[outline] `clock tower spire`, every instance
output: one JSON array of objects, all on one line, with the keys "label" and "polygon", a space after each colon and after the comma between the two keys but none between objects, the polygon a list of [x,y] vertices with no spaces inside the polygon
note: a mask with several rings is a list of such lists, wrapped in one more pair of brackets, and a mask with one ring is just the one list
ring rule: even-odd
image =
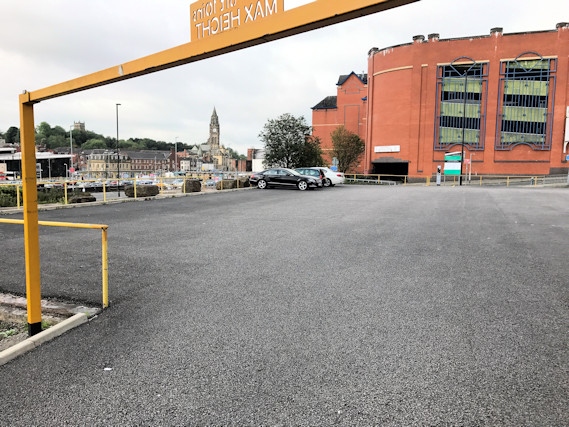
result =
[{"label": "clock tower spire", "polygon": [[220,143],[220,129],[218,115],[214,106],[213,112],[211,116],[210,123],[210,128],[209,143],[212,149],[219,149]]}]

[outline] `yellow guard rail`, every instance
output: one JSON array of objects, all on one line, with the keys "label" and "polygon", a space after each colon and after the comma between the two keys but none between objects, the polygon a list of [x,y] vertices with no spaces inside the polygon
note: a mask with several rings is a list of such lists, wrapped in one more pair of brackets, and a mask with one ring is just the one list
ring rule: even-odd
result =
[{"label": "yellow guard rail", "polygon": [[[38,225],[45,226],[73,228],[88,229],[102,229],[102,302],[103,308],[108,308],[108,234],[107,236],[108,225],[100,224],[71,223],[66,222],[38,221]],[[24,224],[24,220],[14,219],[0,219],[0,223],[13,224]],[[28,309],[28,319],[30,315],[30,313]]]}]

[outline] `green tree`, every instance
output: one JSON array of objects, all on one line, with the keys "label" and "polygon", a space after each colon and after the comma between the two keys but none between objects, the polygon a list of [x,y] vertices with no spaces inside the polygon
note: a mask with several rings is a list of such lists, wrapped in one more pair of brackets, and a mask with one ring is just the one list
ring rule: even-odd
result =
[{"label": "green tree", "polygon": [[349,131],[344,126],[340,126],[331,134],[333,147],[333,154],[338,160],[338,168],[340,171],[347,172],[357,163],[360,157],[365,152],[365,144],[359,136]]},{"label": "green tree", "polygon": [[324,161],[322,157],[321,141],[318,137],[310,136],[306,139],[304,148],[301,154],[302,154],[298,167],[324,166]]},{"label": "green tree", "polygon": [[311,127],[306,124],[306,120],[303,116],[295,117],[289,113],[285,113],[276,119],[268,121],[259,135],[260,139],[265,143],[265,159],[264,164],[268,167],[283,167],[292,168],[304,166],[306,161],[318,161],[314,158],[317,151],[315,145],[320,147],[311,136]]},{"label": "green tree", "polygon": [[69,142],[67,138],[65,138],[65,135],[51,135],[44,141],[47,148],[49,149],[53,149],[61,147],[67,147],[69,146]]},{"label": "green tree", "polygon": [[51,126],[46,122],[41,122],[36,128],[36,141],[38,142],[42,140],[43,139],[47,139],[51,134]]},{"label": "green tree", "polygon": [[93,138],[95,139],[90,139],[87,141],[82,145],[82,149],[86,150],[97,149],[106,149],[107,147],[105,141],[101,139]]},{"label": "green tree", "polygon": [[82,147],[88,141],[94,139],[102,139],[102,137],[94,132],[75,129],[74,128],[72,132],[73,146],[76,147]]},{"label": "green tree", "polygon": [[58,125],[58,126],[53,127],[51,130],[50,136],[60,136],[64,138],[62,139],[68,139],[69,137],[69,131],[67,131],[62,127]]},{"label": "green tree", "polygon": [[139,150],[146,149],[146,147],[144,143],[140,142],[140,140],[136,141],[132,139],[127,139],[129,140],[120,140],[119,143],[119,148],[125,150],[130,150],[135,151]]},{"label": "green tree", "polygon": [[18,143],[20,140],[20,132],[18,128],[13,126],[9,128],[5,134],[5,139],[6,143],[10,143],[10,144],[14,143]]},{"label": "green tree", "polygon": [[[235,159],[237,159],[246,160],[246,156],[244,155],[239,154],[238,152],[229,147],[226,148],[230,156],[230,158]],[[190,148],[192,147],[187,147]]]}]

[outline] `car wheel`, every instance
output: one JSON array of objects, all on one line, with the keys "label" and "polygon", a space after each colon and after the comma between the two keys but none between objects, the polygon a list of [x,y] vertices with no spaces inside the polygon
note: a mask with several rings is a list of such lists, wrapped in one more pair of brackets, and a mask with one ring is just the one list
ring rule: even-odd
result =
[{"label": "car wheel", "polygon": [[263,189],[267,188],[267,182],[264,180],[262,179],[258,181],[257,186],[259,189]]},{"label": "car wheel", "polygon": [[325,178],[323,181],[323,186],[326,187],[332,186],[331,180],[329,178]]},{"label": "car wheel", "polygon": [[306,190],[308,187],[308,185],[306,181],[299,181],[297,184],[297,188],[302,191]]}]

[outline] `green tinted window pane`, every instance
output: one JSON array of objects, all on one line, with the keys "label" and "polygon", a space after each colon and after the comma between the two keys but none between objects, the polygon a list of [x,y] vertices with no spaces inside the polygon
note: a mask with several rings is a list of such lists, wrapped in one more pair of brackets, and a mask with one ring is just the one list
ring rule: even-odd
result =
[{"label": "green tinted window pane", "polygon": [[[441,110],[440,112],[441,116],[462,117],[464,116],[464,109],[465,105],[461,102],[441,102]],[[466,118],[480,118],[480,107],[479,103],[473,104],[466,103]]]},{"label": "green tinted window pane", "polygon": [[509,106],[503,106],[503,120],[526,122],[546,122],[547,118],[547,109],[545,108],[521,107]]},{"label": "green tinted window pane", "polygon": [[[440,127],[440,144],[453,144],[462,143],[463,128],[458,128]],[[473,129],[465,129],[464,138],[464,142],[467,144],[478,144],[480,136],[480,131]]]},{"label": "green tinted window pane", "polygon": [[502,132],[500,140],[502,144],[515,144],[519,143],[542,144],[545,142],[545,135],[541,134],[528,134],[509,132]]},{"label": "green tinted window pane", "polygon": [[548,96],[548,91],[549,85],[547,81],[516,80],[508,80],[505,84],[504,89],[504,93],[508,95],[544,96]]}]

